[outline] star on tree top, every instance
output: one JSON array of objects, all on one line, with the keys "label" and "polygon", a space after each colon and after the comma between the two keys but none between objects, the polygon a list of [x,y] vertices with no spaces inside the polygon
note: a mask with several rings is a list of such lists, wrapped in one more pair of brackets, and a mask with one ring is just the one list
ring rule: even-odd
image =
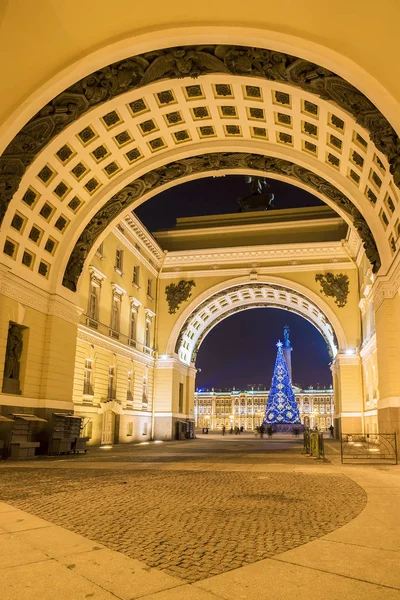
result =
[{"label": "star on tree top", "polygon": [[277,347],[280,348],[283,346],[283,343],[279,340],[276,344]]}]

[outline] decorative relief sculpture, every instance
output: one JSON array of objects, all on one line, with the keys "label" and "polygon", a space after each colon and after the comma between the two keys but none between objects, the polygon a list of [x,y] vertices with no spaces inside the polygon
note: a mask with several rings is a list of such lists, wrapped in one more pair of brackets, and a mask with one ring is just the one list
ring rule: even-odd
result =
[{"label": "decorative relief sculpture", "polygon": [[333,297],[335,302],[338,307],[344,307],[346,304],[349,291],[349,279],[347,275],[341,274],[335,275],[329,272],[324,274],[317,274],[315,277],[315,281],[320,282],[321,286],[321,293],[328,297]]},{"label": "decorative relief sculpture", "polygon": [[20,374],[20,360],[23,346],[22,331],[22,327],[14,323],[10,322],[8,333],[4,370],[2,393],[21,394],[19,378]]},{"label": "decorative relief sculpture", "polygon": [[[0,160],[0,223],[26,169],[34,160],[37,154],[57,135],[70,124],[92,108],[130,90],[137,89],[158,80],[188,77],[196,78],[204,74],[221,73],[262,78],[298,87],[325,100],[332,102],[352,115],[357,122],[369,131],[371,139],[388,160],[395,183],[400,188],[400,140],[390,123],[367,97],[348,82],[329,70],[301,58],[275,51],[250,47],[215,45],[203,45],[171,48],[149,52],[113,63],[85,77],[57,96],[37,113],[20,131],[9,144]],[[249,86],[256,94],[257,86]]]},{"label": "decorative relief sculpture", "polygon": [[347,213],[351,219],[363,242],[367,258],[371,261],[373,273],[377,273],[380,267],[380,257],[372,234],[365,220],[349,199],[329,182],[305,168],[295,164],[287,160],[255,154],[241,153],[211,153],[180,160],[152,170],[134,181],[112,197],[89,222],[79,238],[72,252],[64,274],[63,285],[71,290],[76,291],[77,282],[82,271],[84,263],[90,249],[98,237],[111,221],[147,192],[191,174],[222,169],[247,169],[283,175],[298,181],[306,185],[313,191],[318,191]]},{"label": "decorative relief sculpture", "polygon": [[177,284],[171,283],[165,288],[166,298],[168,303],[169,309],[169,314],[175,314],[179,308],[182,303],[188,300],[191,296],[191,289],[197,284],[192,280],[186,281],[182,280]]}]

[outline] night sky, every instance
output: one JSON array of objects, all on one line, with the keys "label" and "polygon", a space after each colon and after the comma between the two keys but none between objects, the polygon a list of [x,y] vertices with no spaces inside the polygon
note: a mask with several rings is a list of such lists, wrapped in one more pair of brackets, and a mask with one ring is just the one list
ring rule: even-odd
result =
[{"label": "night sky", "polygon": [[[250,384],[269,388],[276,355],[275,341],[283,337],[283,328],[285,324],[289,325],[291,333],[290,338],[294,349],[292,354],[293,382],[304,388],[310,386],[330,387],[332,380],[329,364],[330,359],[325,341],[315,327],[298,315],[285,310],[258,308],[244,311],[227,318],[210,331],[201,346],[197,357],[196,366],[201,369],[196,378],[196,388],[227,388],[246,389]],[[178,217],[198,216],[216,214],[235,213],[239,211],[238,197],[250,195],[251,191],[243,176],[232,175],[223,177],[210,177],[199,179],[179,185],[157,195],[141,205],[135,212],[139,218],[151,232],[161,229],[173,228]],[[289,184],[271,179],[268,191],[275,194],[274,209],[322,205],[321,201],[307,192]]]}]

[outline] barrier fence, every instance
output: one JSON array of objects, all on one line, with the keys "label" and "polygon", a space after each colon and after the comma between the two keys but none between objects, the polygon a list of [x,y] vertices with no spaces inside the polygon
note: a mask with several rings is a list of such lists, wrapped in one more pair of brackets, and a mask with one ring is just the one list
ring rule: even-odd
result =
[{"label": "barrier fence", "polygon": [[371,464],[379,462],[389,464],[398,464],[397,442],[396,433],[387,434],[377,433],[358,434],[352,433],[353,434],[341,434],[341,459],[343,464],[359,463],[360,464]]},{"label": "barrier fence", "polygon": [[303,454],[313,457],[317,460],[321,460],[327,462],[325,455],[324,441],[323,434],[320,432],[305,430],[304,433],[304,447]]}]

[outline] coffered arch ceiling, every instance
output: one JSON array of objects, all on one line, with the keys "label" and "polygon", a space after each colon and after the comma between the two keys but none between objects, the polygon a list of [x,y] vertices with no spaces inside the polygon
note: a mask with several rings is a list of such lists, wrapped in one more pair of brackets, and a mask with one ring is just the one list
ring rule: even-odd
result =
[{"label": "coffered arch ceiling", "polygon": [[208,334],[219,322],[240,311],[255,308],[280,308],[298,314],[313,324],[319,331],[326,341],[330,354],[334,359],[339,349],[344,350],[346,346],[344,331],[339,321],[331,311],[319,300],[317,305],[310,295],[288,286],[274,282],[265,283],[256,281],[252,281],[229,286],[210,294],[207,298],[202,301],[195,300],[187,311],[186,319],[180,319],[172,333],[169,345],[169,351],[174,351],[182,362],[189,365],[195,361],[197,352],[202,342]]},{"label": "coffered arch ceiling", "polygon": [[374,270],[387,269],[396,250],[399,222],[400,144],[393,128],[371,102],[347,82],[327,70],[295,57],[266,50],[220,46],[208,46],[152,52],[116,63],[85,78],[55,98],[27,124],[8,146],[0,160],[0,217],[3,221],[1,236],[2,260],[16,273],[53,291],[61,280],[67,288],[74,291],[85,260],[108,227],[146,198],[197,173],[211,172],[263,172],[308,188],[331,204],[359,232]]}]

